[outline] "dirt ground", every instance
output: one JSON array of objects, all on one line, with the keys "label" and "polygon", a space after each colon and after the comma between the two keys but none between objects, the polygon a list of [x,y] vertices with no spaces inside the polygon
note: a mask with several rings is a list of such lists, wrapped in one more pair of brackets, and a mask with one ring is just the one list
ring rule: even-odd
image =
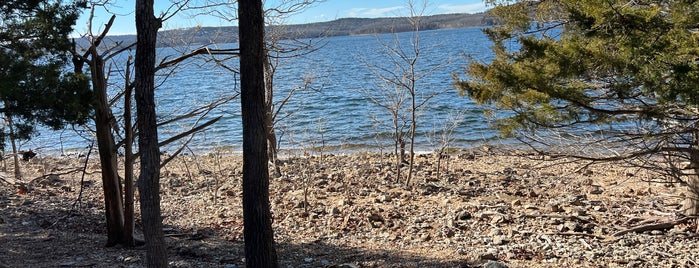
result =
[{"label": "dirt ground", "polygon": [[[647,182],[665,179],[647,171],[617,163],[606,163],[588,167],[562,159],[553,159],[522,152],[487,150],[457,151],[442,159],[438,173],[436,156],[429,154],[418,155],[413,183],[408,187],[395,181],[391,157],[387,154],[365,153],[287,156],[282,160],[281,176],[272,179],[270,193],[280,267],[692,267],[699,266],[697,225],[679,214],[684,189],[676,184]],[[104,247],[106,236],[99,165],[92,155],[83,178],[84,156],[38,156],[22,164],[24,189],[0,179],[0,267],[143,267],[144,248]],[[209,154],[180,156],[161,170],[162,207],[171,267],[244,267],[241,195],[241,158],[234,153],[218,150]],[[11,177],[9,170],[3,177]]]}]

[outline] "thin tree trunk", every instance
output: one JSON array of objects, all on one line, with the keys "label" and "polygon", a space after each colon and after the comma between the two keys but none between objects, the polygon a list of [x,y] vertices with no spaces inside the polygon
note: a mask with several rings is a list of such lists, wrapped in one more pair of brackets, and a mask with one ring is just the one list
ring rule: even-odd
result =
[{"label": "thin tree trunk", "polygon": [[268,156],[274,168],[275,176],[281,176],[280,168],[278,167],[277,156],[278,149],[277,146],[277,140],[275,131],[274,116],[273,117],[274,109],[274,95],[273,72],[271,64],[269,61],[268,56],[265,56],[264,64],[265,82],[265,120],[264,122],[266,130],[266,135],[268,146]]},{"label": "thin tree trunk", "polygon": [[687,197],[686,197],[684,209],[687,216],[699,216],[699,131],[695,131],[693,134],[693,142],[692,147],[690,153],[690,157],[691,167],[695,173],[689,175],[688,182],[688,187],[689,192]]},{"label": "thin tree trunk", "polygon": [[136,245],[135,240],[133,235],[134,231],[135,216],[134,213],[134,170],[133,166],[134,162],[133,145],[134,134],[132,126],[132,88],[129,83],[130,77],[130,69],[131,61],[127,59],[126,69],[124,101],[124,122],[125,140],[124,179],[124,200],[125,198],[124,211],[125,216],[124,223],[124,229],[126,241],[125,242],[130,245]]},{"label": "thin tree trunk", "polygon": [[13,159],[14,167],[14,174],[15,180],[20,181],[22,180],[22,174],[21,169],[19,163],[19,158],[16,144],[16,140],[14,137],[14,132],[13,121],[11,117],[12,116],[6,115],[5,117],[8,124],[10,135],[10,139],[12,150]]},{"label": "thin tree trunk", "polygon": [[106,78],[104,75],[104,61],[97,53],[96,48],[92,47],[92,60],[90,65],[93,88],[95,95],[94,105],[95,113],[95,118],[96,136],[99,154],[104,195],[108,238],[106,246],[113,246],[119,244],[123,244],[132,239],[132,234],[126,234],[124,227],[124,220],[123,201],[121,193],[121,183],[118,176],[116,148],[111,131],[111,126],[113,119],[109,107],[107,96],[107,89]]},{"label": "thin tree trunk", "polygon": [[160,160],[156,119],[154,92],[154,83],[157,31],[161,25],[161,21],[154,16],[154,0],[136,0],[135,15],[137,35],[137,42],[135,60],[135,94],[137,113],[137,123],[139,134],[138,142],[141,162],[138,186],[140,194],[140,203],[146,247],[146,267],[167,267],[167,253],[165,244],[160,206],[160,186],[159,182],[160,170]]},{"label": "thin tree trunk", "polygon": [[264,69],[265,54],[263,9],[261,0],[239,0],[238,5],[240,56],[241,102],[243,126],[243,199],[244,231],[246,267],[278,267],[276,251],[274,244],[269,198],[269,176],[265,119],[266,108],[265,104]]},{"label": "thin tree trunk", "polygon": [[[414,160],[415,152],[414,154],[415,135],[417,124],[416,119],[417,121],[416,108],[417,110],[416,104],[415,81],[411,81],[412,84],[411,97],[412,102],[411,107],[411,119],[410,142],[410,146],[409,150],[410,156],[408,174],[406,181],[406,186],[409,186],[412,178],[414,166]],[[414,65],[412,65],[410,69],[414,69]]]}]

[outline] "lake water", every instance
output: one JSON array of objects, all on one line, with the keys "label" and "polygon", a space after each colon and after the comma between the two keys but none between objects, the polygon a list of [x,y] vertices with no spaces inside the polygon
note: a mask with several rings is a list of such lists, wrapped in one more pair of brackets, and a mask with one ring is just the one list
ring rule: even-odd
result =
[{"label": "lake water", "polygon": [[[325,145],[327,150],[391,150],[391,117],[388,111],[371,102],[368,95],[379,95],[392,89],[382,86],[370,66],[394,69],[384,51],[385,45],[398,40],[406,49],[410,49],[411,33],[400,33],[395,36],[390,34],[375,36],[346,36],[315,40],[324,45],[317,50],[301,57],[281,59],[275,78],[276,99],[285,97],[289,90],[302,84],[307,77],[313,77],[311,85],[313,89],[298,93],[292,97],[279,116],[286,118],[277,124],[282,149],[305,149]],[[488,61],[492,55],[489,42],[479,28],[428,31],[420,32],[421,54],[418,59],[418,72],[426,75],[417,82],[418,95],[427,96],[435,92],[445,92],[429,100],[419,112],[416,147],[421,151],[432,151],[441,144],[440,133],[456,114],[462,114],[462,120],[454,132],[451,147],[471,147],[496,141],[499,133],[490,127],[480,107],[467,97],[461,97],[452,85],[452,73],[463,73],[467,55],[477,60]],[[160,84],[156,92],[158,117],[165,119],[220,98],[234,95],[239,91],[237,77],[234,73],[201,60],[191,60],[181,66]],[[240,151],[242,144],[239,97],[208,114],[206,118],[223,117],[220,121],[196,136],[189,146],[194,151],[202,152],[217,147],[225,147]],[[84,150],[90,143],[91,136],[85,131],[66,130],[56,132],[43,130],[40,136],[22,145],[22,149],[57,152],[71,150]],[[164,139],[188,128],[195,121],[189,120],[160,129],[160,140]],[[113,72],[109,81],[117,87],[124,84],[120,72]],[[162,48],[158,52],[164,55],[173,53],[173,48]],[[237,59],[226,63],[233,67],[237,66]],[[120,114],[122,109],[115,109],[115,114]],[[220,47],[236,47],[231,44]]]}]

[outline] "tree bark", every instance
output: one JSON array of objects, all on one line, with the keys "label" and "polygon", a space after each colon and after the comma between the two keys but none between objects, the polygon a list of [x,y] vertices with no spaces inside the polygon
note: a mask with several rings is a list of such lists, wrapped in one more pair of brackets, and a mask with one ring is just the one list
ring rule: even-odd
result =
[{"label": "tree bark", "polygon": [[240,54],[241,104],[242,109],[243,143],[243,197],[244,231],[246,263],[246,267],[278,267],[276,251],[274,245],[269,198],[269,176],[265,119],[265,109],[264,64],[265,57],[264,26],[262,0],[240,0],[238,4]]},{"label": "tree bark", "polygon": [[154,0],[137,0],[135,9],[137,37],[137,42],[135,58],[135,96],[138,120],[137,124],[139,133],[138,140],[141,162],[138,185],[140,194],[140,203],[146,246],[146,267],[167,267],[167,255],[164,237],[160,207],[160,187],[159,183],[160,167],[160,160],[156,119],[154,92],[154,81],[157,31],[161,25],[161,21],[154,16]]},{"label": "tree bark", "polygon": [[124,229],[124,224],[123,201],[121,193],[121,183],[118,176],[116,148],[111,130],[111,126],[113,119],[109,106],[107,95],[107,81],[104,75],[104,62],[101,56],[99,56],[94,45],[90,48],[92,60],[89,65],[91,69],[91,77],[95,96],[94,103],[96,136],[100,160],[101,174],[103,186],[108,239],[106,246],[113,246],[119,244],[126,244],[129,240],[133,241],[133,233],[127,235]]},{"label": "tree bark", "polygon": [[265,119],[266,135],[268,146],[268,154],[269,160],[273,165],[275,173],[275,176],[281,176],[281,172],[277,164],[277,154],[278,150],[277,145],[277,140],[275,130],[274,115],[274,83],[273,78],[274,72],[268,58],[269,57],[265,51],[264,70],[265,81],[264,85],[265,89]]},{"label": "tree bark", "polygon": [[124,208],[124,228],[126,243],[133,245],[137,244],[133,235],[135,222],[134,203],[134,163],[133,143],[134,135],[132,120],[132,99],[133,93],[132,87],[129,82],[131,78],[130,74],[131,58],[129,58],[126,65],[124,103],[124,128],[125,136],[124,141],[125,145],[124,170],[124,197],[125,201]]},{"label": "tree bark", "polygon": [[[692,146],[690,150],[690,167],[694,171],[689,176],[687,183],[688,183],[688,194],[686,198],[684,207],[685,215],[690,216],[699,216],[699,129],[693,133],[693,142]],[[699,226],[698,229],[699,232]]]},{"label": "tree bark", "polygon": [[22,179],[22,175],[21,168],[19,164],[19,157],[16,144],[16,139],[14,138],[15,132],[14,134],[14,129],[12,117],[8,114],[5,115],[6,122],[7,120],[10,135],[10,139],[12,150],[14,168],[14,172],[15,180],[17,181],[21,181]]}]

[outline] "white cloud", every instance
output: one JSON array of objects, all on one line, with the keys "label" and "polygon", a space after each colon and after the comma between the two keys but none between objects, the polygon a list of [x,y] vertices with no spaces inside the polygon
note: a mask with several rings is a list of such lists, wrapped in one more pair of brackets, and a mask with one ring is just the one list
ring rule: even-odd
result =
[{"label": "white cloud", "polygon": [[384,17],[395,16],[398,11],[405,8],[400,6],[393,6],[395,7],[377,8],[352,8],[347,11],[347,16],[350,17],[372,18],[379,17]]},{"label": "white cloud", "polygon": [[485,11],[486,9],[485,5],[482,3],[473,3],[475,4],[455,5],[449,4],[439,5],[438,8],[439,9],[444,11],[444,13],[475,13]]}]

